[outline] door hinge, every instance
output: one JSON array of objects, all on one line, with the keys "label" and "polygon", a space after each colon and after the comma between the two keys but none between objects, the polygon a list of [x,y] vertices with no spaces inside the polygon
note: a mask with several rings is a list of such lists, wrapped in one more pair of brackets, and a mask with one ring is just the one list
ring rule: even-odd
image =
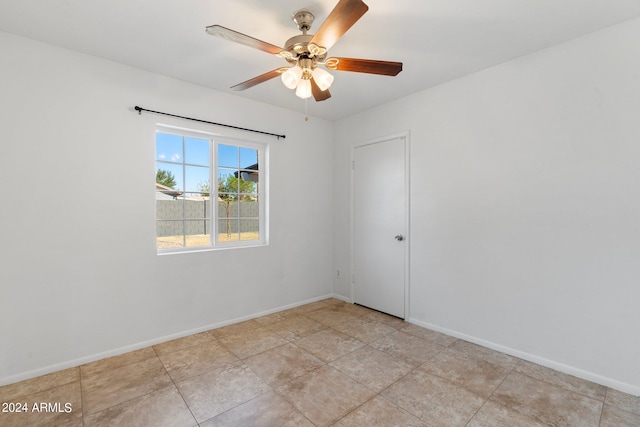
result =
[{"label": "door hinge", "polygon": [[355,170],[355,161],[352,161],[352,170]]}]

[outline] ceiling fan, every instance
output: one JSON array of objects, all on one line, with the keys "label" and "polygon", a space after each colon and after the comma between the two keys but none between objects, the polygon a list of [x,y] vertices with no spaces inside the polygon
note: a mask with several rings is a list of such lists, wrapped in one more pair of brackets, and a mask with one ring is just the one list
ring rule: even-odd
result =
[{"label": "ceiling fan", "polygon": [[328,50],[367,12],[368,7],[362,0],[340,0],[315,34],[308,34],[315,17],[310,11],[302,10],[295,13],[293,19],[302,33],[287,40],[283,48],[277,46],[219,25],[206,26],[207,33],[284,58],[291,66],[278,68],[233,86],[233,90],[244,90],[279,76],[286,87],[290,89],[296,89],[296,96],[305,99],[313,96],[316,101],[322,101],[331,97],[329,89],[334,79],[332,75],[320,66],[333,70],[393,76],[402,71],[402,62],[396,62],[340,57],[327,57]]}]

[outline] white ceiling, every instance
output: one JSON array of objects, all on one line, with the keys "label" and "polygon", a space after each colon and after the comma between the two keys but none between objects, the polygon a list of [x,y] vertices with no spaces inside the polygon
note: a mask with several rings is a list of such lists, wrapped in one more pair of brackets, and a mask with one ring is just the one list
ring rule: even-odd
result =
[{"label": "white ceiling", "polygon": [[[219,24],[276,45],[299,33],[290,16],[300,9],[308,9],[317,16],[311,32],[318,28],[335,5],[337,0],[123,0],[0,0],[0,30],[57,45],[255,100],[304,113],[305,103],[275,79],[242,92],[231,91],[228,87],[286,64],[283,59],[205,33],[205,26]],[[640,15],[640,0],[365,0],[370,9],[330,51],[330,55],[404,62],[404,69],[396,78],[336,71],[330,99],[319,103],[309,100],[309,115],[334,120],[372,107]]]}]

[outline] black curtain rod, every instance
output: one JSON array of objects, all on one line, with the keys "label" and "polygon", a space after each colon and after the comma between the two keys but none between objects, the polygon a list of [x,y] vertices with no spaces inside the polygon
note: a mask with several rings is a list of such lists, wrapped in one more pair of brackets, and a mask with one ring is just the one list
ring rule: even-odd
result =
[{"label": "black curtain rod", "polygon": [[230,125],[224,124],[187,117],[168,113],[151,110],[147,109],[137,106],[133,107],[140,115],[144,111],[157,114],[193,121],[215,125],[246,131],[263,134],[267,135],[274,136],[279,139],[282,138],[286,138],[286,135],[282,135],[268,132],[251,129]]}]

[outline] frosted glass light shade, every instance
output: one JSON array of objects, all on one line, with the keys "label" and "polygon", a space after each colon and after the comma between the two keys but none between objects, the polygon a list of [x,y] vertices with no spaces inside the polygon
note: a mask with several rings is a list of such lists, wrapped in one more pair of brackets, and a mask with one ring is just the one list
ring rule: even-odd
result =
[{"label": "frosted glass light shade", "polygon": [[303,99],[309,98],[312,95],[311,86],[310,80],[306,79],[301,79],[297,86],[296,93],[297,96]]},{"label": "frosted glass light shade", "polygon": [[297,66],[295,66],[288,69],[288,70],[281,74],[281,78],[283,83],[286,87],[290,89],[294,89],[297,87],[300,80],[303,72],[301,68]]},{"label": "frosted glass light shade", "polygon": [[331,85],[334,79],[334,78],[330,73],[323,69],[319,68],[315,68],[312,72],[312,77],[313,75],[314,80],[322,92],[323,91],[327,90]]}]

